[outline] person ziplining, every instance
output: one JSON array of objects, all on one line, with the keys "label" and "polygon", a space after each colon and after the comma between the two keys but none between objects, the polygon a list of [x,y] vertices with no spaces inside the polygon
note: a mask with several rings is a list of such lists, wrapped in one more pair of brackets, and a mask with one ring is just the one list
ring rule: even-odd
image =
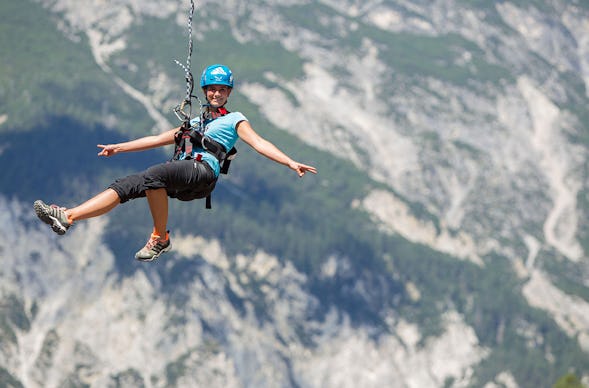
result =
[{"label": "person ziplining", "polygon": [[[114,144],[98,145],[101,149],[98,155],[108,157],[125,152],[141,151],[177,143],[174,160],[153,166],[143,172],[118,179],[104,191],[80,205],[68,209],[54,205],[48,205],[40,200],[35,201],[34,208],[37,215],[42,221],[50,225],[57,234],[62,235],[77,221],[105,214],[120,204],[136,198],[147,197],[153,221],[153,231],[145,246],[135,254],[137,260],[150,261],[172,248],[167,228],[168,212],[168,197],[175,198],[185,201],[207,197],[213,190],[221,169],[219,158],[215,151],[182,136],[182,128],[178,127],[156,135],[148,136],[126,142]],[[202,117],[191,120],[193,125],[197,125],[204,118],[205,133],[211,144],[216,143],[226,153],[231,150],[239,138],[265,157],[289,167],[301,177],[308,172],[317,173],[316,168],[293,160],[273,144],[257,134],[243,114],[239,112],[228,112],[225,107],[233,87],[233,76],[231,70],[223,65],[211,65],[202,72],[201,84],[208,106]],[[184,139],[184,148],[179,144]]]},{"label": "person ziplining", "polygon": [[[100,151],[97,156],[110,157],[119,153],[140,151],[175,144],[175,152],[171,161],[155,165],[142,172],[115,180],[107,189],[79,205],[69,208],[46,204],[41,200],[35,201],[33,207],[40,220],[49,225],[59,235],[64,235],[75,222],[105,214],[120,204],[136,198],[146,197],[148,202],[153,221],[153,230],[145,246],[134,255],[136,259],[142,261],[152,261],[171,249],[171,241],[168,228],[168,197],[186,201],[207,197],[207,208],[210,208],[210,194],[214,189],[220,173],[226,173],[236,142],[240,139],[267,158],[290,168],[302,177],[308,172],[316,174],[317,168],[293,160],[272,143],[259,135],[241,112],[228,112],[226,105],[234,86],[233,72],[226,65],[216,64],[204,68],[199,82],[207,103],[200,105],[200,116],[193,118],[184,110],[191,109],[191,100],[198,97],[192,95],[192,76],[190,72],[190,55],[193,47],[190,40],[186,70],[187,96],[183,103],[174,110],[183,121],[182,125],[159,134],[115,144],[98,144]],[[192,2],[189,33],[194,7]]]}]

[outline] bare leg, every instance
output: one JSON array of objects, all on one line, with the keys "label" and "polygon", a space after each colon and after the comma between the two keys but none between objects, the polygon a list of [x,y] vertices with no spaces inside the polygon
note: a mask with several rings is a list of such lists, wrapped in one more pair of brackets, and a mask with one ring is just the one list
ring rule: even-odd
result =
[{"label": "bare leg", "polygon": [[150,190],[146,190],[146,194],[154,224],[154,229],[153,233],[165,239],[167,232],[168,208],[168,198],[166,188],[159,188],[161,189]]},{"label": "bare leg", "polygon": [[118,195],[114,190],[109,188],[78,206],[66,210],[65,212],[70,222],[85,219],[102,215],[110,211],[120,203],[120,199]]}]

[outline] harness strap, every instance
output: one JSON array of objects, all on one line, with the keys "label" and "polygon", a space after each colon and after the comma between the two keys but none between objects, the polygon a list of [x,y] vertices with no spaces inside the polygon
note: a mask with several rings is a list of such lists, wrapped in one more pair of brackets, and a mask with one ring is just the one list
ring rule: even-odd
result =
[{"label": "harness strap", "polygon": [[217,158],[220,163],[225,159],[227,154],[225,150],[224,146],[207,136],[197,131],[193,131],[191,134],[191,138],[202,146],[202,148],[213,155]]},{"label": "harness strap", "polygon": [[173,159],[178,159],[183,151],[189,158],[193,149],[193,144],[198,144],[206,151],[214,156],[222,165],[222,173],[227,174],[230,162],[234,158],[237,153],[237,151],[234,146],[229,152],[226,151],[224,146],[221,144],[193,128],[187,128],[184,126],[175,134],[176,150]]},{"label": "harness strap", "polygon": [[193,148],[192,143],[190,140],[190,134],[188,131],[184,131],[182,135],[182,140],[184,147],[184,153],[185,151],[186,155],[190,155],[192,154],[192,150]]},{"label": "harness strap", "polygon": [[227,174],[230,166],[231,161],[236,157],[237,151],[235,147],[233,147],[227,154],[224,161],[223,162],[220,172],[223,174]]}]

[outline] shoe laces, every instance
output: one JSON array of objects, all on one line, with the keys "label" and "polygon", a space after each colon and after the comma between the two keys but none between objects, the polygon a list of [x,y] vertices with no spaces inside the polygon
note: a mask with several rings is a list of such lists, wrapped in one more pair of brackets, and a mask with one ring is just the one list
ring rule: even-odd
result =
[{"label": "shoe laces", "polygon": [[70,225],[74,223],[71,221],[65,212],[68,209],[65,207],[61,207],[55,204],[51,204],[50,207],[52,215],[58,217],[64,217],[66,222]]},{"label": "shoe laces", "polygon": [[156,246],[158,243],[167,241],[167,240],[160,237],[162,236],[156,235],[152,233],[146,245],[146,248],[149,250]]},{"label": "shoe laces", "polygon": [[65,211],[66,209],[65,207],[61,207],[55,204],[51,204],[50,207],[53,211],[57,211],[57,212],[61,211]]}]

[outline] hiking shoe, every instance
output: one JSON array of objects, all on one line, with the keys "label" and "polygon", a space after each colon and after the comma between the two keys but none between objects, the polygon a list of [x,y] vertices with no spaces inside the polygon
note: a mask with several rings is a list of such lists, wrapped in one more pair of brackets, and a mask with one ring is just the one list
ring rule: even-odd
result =
[{"label": "hiking shoe", "polygon": [[161,237],[152,233],[150,238],[142,249],[135,254],[135,258],[140,261],[152,261],[158,258],[162,254],[170,250],[171,248],[171,243],[167,232],[165,238],[161,238]]},{"label": "hiking shoe", "polygon": [[38,200],[34,202],[34,209],[37,215],[41,220],[47,224],[51,225],[52,230],[59,235],[64,235],[71,225],[65,212],[65,208],[53,204],[51,205],[46,205],[42,200]]}]

